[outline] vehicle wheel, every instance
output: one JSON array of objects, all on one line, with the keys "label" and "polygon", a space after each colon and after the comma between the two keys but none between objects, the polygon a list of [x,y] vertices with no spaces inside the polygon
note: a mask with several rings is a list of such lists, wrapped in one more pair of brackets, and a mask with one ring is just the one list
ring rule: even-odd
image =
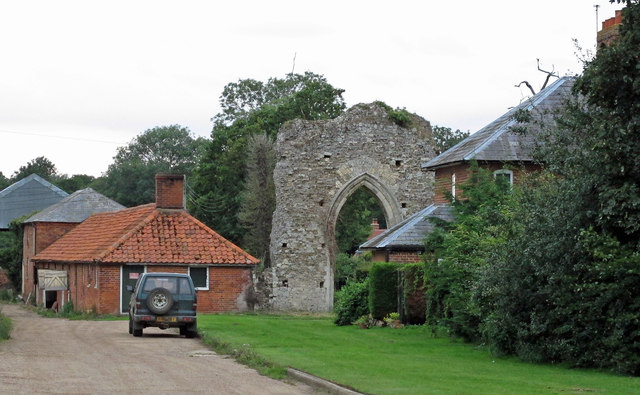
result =
[{"label": "vehicle wheel", "polygon": [[188,327],[185,327],[185,337],[188,338],[195,338],[197,335],[197,327],[196,325],[192,325]]},{"label": "vehicle wheel", "polygon": [[179,332],[181,336],[186,336],[187,332],[187,328],[186,326],[183,326],[179,327]]},{"label": "vehicle wheel", "polygon": [[148,294],[147,299],[147,306],[152,313],[159,314],[164,314],[168,312],[171,308],[173,304],[173,298],[170,292],[163,288],[155,288]]},{"label": "vehicle wheel", "polygon": [[141,337],[143,333],[143,330],[141,329],[133,329],[132,332],[134,333],[132,333],[134,337]]},{"label": "vehicle wheel", "polygon": [[129,318],[129,334],[132,334],[133,332],[133,321],[130,315]]}]

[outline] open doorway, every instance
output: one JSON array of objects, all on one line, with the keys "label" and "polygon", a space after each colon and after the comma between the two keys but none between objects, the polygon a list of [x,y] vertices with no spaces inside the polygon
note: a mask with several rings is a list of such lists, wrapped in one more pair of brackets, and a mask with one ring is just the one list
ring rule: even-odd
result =
[{"label": "open doorway", "polygon": [[348,197],[341,208],[336,221],[335,235],[337,250],[334,278],[334,290],[339,290],[349,281],[358,281],[365,277],[370,265],[370,259],[357,253],[359,246],[367,240],[386,230],[387,224],[384,210],[379,200],[368,188],[361,186]]},{"label": "open doorway", "polygon": [[55,306],[59,306],[57,295],[58,295],[58,291],[46,290],[44,292],[44,302],[45,308],[49,309]]}]

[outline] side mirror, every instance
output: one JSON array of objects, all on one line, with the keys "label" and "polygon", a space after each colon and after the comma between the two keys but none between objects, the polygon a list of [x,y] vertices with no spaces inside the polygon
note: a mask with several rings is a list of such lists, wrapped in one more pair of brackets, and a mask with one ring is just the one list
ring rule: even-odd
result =
[{"label": "side mirror", "polygon": [[133,292],[133,286],[129,285],[127,285],[126,288],[128,292]]}]

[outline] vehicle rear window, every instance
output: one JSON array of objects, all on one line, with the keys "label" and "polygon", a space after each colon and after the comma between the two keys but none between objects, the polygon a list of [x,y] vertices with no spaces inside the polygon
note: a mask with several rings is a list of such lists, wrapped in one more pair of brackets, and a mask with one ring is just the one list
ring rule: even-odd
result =
[{"label": "vehicle rear window", "polygon": [[178,283],[177,282],[178,278],[174,277],[151,277],[146,280],[143,290],[145,292],[149,292],[156,288],[164,288],[173,293],[177,292],[177,287]]},{"label": "vehicle rear window", "polygon": [[187,278],[180,278],[179,280],[180,290],[180,294],[183,295],[189,295],[192,293],[191,288],[189,282]]}]

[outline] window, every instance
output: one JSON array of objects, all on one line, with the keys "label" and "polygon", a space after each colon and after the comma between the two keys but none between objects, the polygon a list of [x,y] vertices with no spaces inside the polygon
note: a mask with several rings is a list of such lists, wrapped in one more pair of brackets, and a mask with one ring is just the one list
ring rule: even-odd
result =
[{"label": "window", "polygon": [[189,274],[193,282],[196,289],[205,290],[209,289],[209,267],[189,267]]},{"label": "window", "polygon": [[500,170],[496,170],[493,174],[495,179],[500,183],[504,183],[503,185],[511,187],[513,184],[513,171],[511,170],[501,169]]},{"label": "window", "polygon": [[451,188],[452,200],[454,200],[455,202],[456,194],[456,175],[454,172],[451,177]]},{"label": "window", "polygon": [[191,295],[191,288],[188,282],[188,278],[179,278],[179,294],[182,295]]}]

